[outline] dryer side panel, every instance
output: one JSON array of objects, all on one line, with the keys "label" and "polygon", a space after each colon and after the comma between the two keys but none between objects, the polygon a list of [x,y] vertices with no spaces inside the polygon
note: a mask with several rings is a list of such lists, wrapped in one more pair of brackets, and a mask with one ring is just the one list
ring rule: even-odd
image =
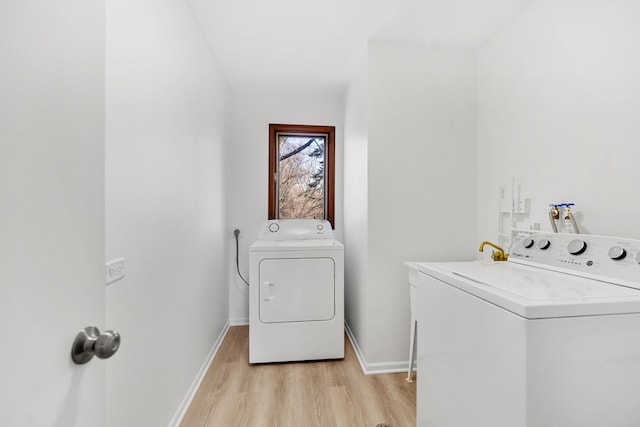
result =
[{"label": "dryer side panel", "polygon": [[264,259],[260,261],[259,270],[259,317],[261,322],[267,323],[325,321],[333,319],[335,315],[335,263],[333,258],[290,258]]}]

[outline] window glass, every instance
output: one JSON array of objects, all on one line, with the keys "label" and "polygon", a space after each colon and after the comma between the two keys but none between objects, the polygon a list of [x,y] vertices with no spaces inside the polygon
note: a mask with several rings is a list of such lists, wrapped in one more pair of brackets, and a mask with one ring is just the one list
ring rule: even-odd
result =
[{"label": "window glass", "polygon": [[325,209],[325,155],[326,135],[294,135],[278,134],[278,218],[311,218],[322,219],[326,218]]},{"label": "window glass", "polygon": [[334,226],[334,178],[335,128],[331,126],[324,126],[269,124],[269,219],[304,218],[326,219]]}]

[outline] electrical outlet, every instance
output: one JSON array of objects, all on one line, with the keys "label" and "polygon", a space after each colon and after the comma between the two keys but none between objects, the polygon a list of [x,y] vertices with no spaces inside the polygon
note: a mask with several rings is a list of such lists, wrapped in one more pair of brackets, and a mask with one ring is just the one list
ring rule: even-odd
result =
[{"label": "electrical outlet", "polygon": [[125,258],[119,258],[106,263],[106,284],[108,285],[112,283],[125,277]]}]

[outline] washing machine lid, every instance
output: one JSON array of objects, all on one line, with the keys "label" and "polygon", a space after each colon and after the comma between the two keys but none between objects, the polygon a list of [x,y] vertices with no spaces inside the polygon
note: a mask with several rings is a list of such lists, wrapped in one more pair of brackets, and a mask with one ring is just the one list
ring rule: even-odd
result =
[{"label": "washing machine lid", "polygon": [[418,263],[417,268],[421,272],[527,319],[535,319],[614,314],[640,313],[640,290],[607,282],[510,262],[472,261],[473,262]]},{"label": "washing machine lid", "polygon": [[278,251],[288,251],[292,250],[303,251],[320,251],[343,250],[344,248],[342,243],[334,239],[309,239],[305,240],[258,240],[252,243],[249,248],[249,252]]}]

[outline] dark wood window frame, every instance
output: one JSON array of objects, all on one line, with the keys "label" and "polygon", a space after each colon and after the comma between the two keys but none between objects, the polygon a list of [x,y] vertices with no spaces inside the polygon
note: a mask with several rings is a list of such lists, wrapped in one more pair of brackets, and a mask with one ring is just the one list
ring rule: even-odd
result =
[{"label": "dark wood window frame", "polygon": [[326,186],[325,190],[326,206],[326,218],[335,229],[334,215],[335,195],[335,127],[331,126],[298,125],[282,124],[269,124],[269,186],[268,219],[277,219],[278,187],[278,155],[279,149],[277,136],[282,133],[294,135],[323,134],[327,134],[327,140],[325,150],[325,174]]}]

